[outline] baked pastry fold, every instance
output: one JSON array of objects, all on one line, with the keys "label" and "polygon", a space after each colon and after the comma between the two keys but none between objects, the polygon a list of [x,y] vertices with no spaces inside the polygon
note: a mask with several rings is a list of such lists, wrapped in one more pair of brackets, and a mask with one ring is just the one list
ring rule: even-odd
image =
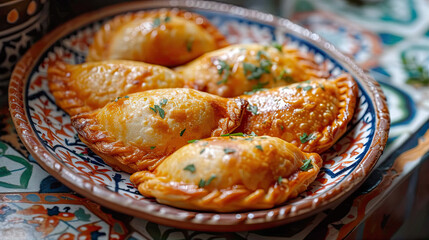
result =
[{"label": "baked pastry fold", "polygon": [[303,151],[321,153],[331,147],[345,132],[348,124],[351,120],[353,116],[356,104],[358,93],[357,85],[350,75],[344,74],[333,80],[315,80],[298,83],[285,87],[275,88],[258,92],[252,95],[244,95],[240,97],[247,100],[250,103],[243,117],[242,125],[235,131],[249,134],[253,132],[259,135],[267,135],[277,137],[295,145]]},{"label": "baked pastry fold", "polygon": [[139,61],[166,66],[175,66],[183,64],[205,53],[228,45],[224,36],[205,18],[198,14],[175,9],[159,9],[161,10],[144,11],[116,16],[111,20],[104,24],[101,28],[95,35],[88,51],[87,61],[96,61],[110,59],[122,59]]},{"label": "baked pastry fold", "polygon": [[207,53],[191,62],[183,66],[176,68],[177,72],[182,74],[185,80],[185,86],[191,88],[225,97],[235,97],[245,93],[263,88],[269,88],[288,85],[297,82],[305,81],[315,78],[327,77],[328,72],[316,62],[311,54],[304,54],[297,49],[285,46],[279,46],[275,47],[270,45],[254,44],[237,44]]},{"label": "baked pastry fold", "polygon": [[212,136],[218,136],[232,132],[240,123],[247,102],[241,98],[229,99],[190,89],[164,89],[152,90],[131,94],[108,104],[104,107],[93,112],[80,114],[71,118],[72,124],[77,131],[81,140],[93,151],[113,167],[130,173],[147,169],[152,170],[158,163],[191,140],[205,138]]},{"label": "baked pastry fold", "polygon": [[278,138],[265,136],[256,137],[248,136],[241,137],[235,136],[231,137],[213,137],[195,142],[182,147],[163,161],[153,172],[147,171],[142,171],[132,174],[131,180],[145,197],[155,197],[158,202],[176,207],[195,210],[203,210],[221,212],[229,212],[253,209],[266,209],[282,203],[296,196],[307,189],[308,185],[315,180],[322,164],[322,159],[318,154],[301,152],[297,147]]},{"label": "baked pastry fold", "polygon": [[183,79],[176,73],[165,67],[132,61],[118,60],[108,60],[104,61],[86,63],[75,65],[67,64],[63,62],[58,62],[54,65],[48,68],[48,82],[50,90],[56,100],[56,104],[70,115],[75,115],[79,113],[88,112],[102,107],[119,97],[132,93],[146,90],[162,88],[172,88],[183,87]]}]

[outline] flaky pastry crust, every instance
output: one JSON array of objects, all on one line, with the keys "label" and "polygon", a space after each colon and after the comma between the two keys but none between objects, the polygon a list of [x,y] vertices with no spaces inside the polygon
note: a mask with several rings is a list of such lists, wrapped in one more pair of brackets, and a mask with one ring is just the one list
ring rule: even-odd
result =
[{"label": "flaky pastry crust", "polygon": [[222,212],[229,212],[253,209],[266,209],[282,203],[296,196],[307,189],[308,185],[315,180],[322,164],[322,159],[318,154],[301,152],[297,147],[278,138],[265,136],[259,137],[213,137],[189,144],[181,148],[162,162],[153,172],[147,171],[142,171],[132,174],[131,180],[145,197],[155,197],[158,202],[186,209]]},{"label": "flaky pastry crust", "polygon": [[95,34],[93,42],[89,48],[87,61],[96,61],[110,59],[123,59],[141,61],[166,66],[175,66],[183,64],[205,53],[228,45],[224,36],[205,18],[198,14],[176,9],[159,9],[161,10],[144,11],[117,16],[103,25],[99,31]]},{"label": "flaky pastry crust", "polygon": [[103,107],[108,103],[115,100],[119,97],[123,97],[128,94],[153,89],[183,87],[183,79],[176,73],[165,67],[132,61],[118,60],[105,60],[107,61],[94,62],[72,65],[61,62],[57,62],[55,65],[48,68],[48,82],[50,90],[56,100],[56,104],[64,110],[70,115],[75,115],[79,113],[88,112]]},{"label": "flaky pastry crust", "polygon": [[270,88],[287,85],[316,78],[327,77],[327,72],[315,62],[314,57],[310,54],[304,54],[295,48],[284,46],[277,46],[277,48],[270,45],[254,44],[236,44],[214,51],[205,54],[191,62],[183,66],[176,68],[177,72],[183,75],[186,87],[191,88],[225,97],[235,97],[253,90],[263,88]]},{"label": "flaky pastry crust", "polygon": [[205,138],[212,136],[218,136],[232,132],[240,123],[247,102],[242,99],[228,99],[190,89],[164,89],[152,90],[131,94],[107,105],[100,109],[90,113],[79,114],[71,118],[72,124],[77,131],[81,140],[93,151],[113,167],[130,173],[147,169],[152,170],[158,163],[191,140]]},{"label": "flaky pastry crust", "polygon": [[247,100],[250,103],[243,117],[242,125],[235,131],[250,134],[252,131],[258,135],[268,135],[280,138],[295,145],[303,151],[320,153],[331,147],[345,132],[348,124],[351,120],[353,116],[356,104],[358,93],[358,89],[356,83],[349,74],[344,74],[333,80],[316,80],[294,84],[287,87],[275,88],[258,92],[252,95],[244,95],[240,97]]}]

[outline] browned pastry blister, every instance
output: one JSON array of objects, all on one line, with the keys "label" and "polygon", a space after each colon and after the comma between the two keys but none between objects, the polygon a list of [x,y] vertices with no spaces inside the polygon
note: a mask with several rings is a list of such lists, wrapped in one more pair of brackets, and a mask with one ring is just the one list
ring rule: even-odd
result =
[{"label": "browned pastry blister", "polygon": [[324,70],[324,65],[319,65],[315,60],[313,54],[300,52],[298,49],[286,46],[277,46],[257,44],[236,44],[214,51],[205,54],[191,62],[175,69],[178,73],[182,74],[185,80],[185,86],[191,88],[225,97],[235,97],[250,91],[255,91],[264,88],[270,88],[287,85],[317,78],[328,77],[328,72]]},{"label": "browned pastry blister", "polygon": [[188,62],[204,53],[227,46],[228,44],[224,36],[204,17],[198,14],[176,9],[161,9],[150,11],[143,11],[116,16],[111,20],[105,23],[95,35],[88,51],[87,61],[96,61],[110,59],[123,59],[141,61],[166,66],[177,66]]},{"label": "browned pastry blister", "polygon": [[145,197],[155,197],[158,202],[186,209],[222,212],[230,212],[254,209],[262,209],[271,208],[295,197],[300,193],[306,190],[310,183],[314,181],[318,174],[323,161],[317,153],[304,153],[292,144],[286,142],[278,138],[266,136],[255,137],[251,136],[231,136],[227,137],[213,137],[195,142],[184,146],[168,157],[152,172],[148,171],[142,171],[132,174],[131,180]]},{"label": "browned pastry blister", "polygon": [[107,61],[93,62],[74,65],[58,62],[55,65],[48,68],[48,82],[50,90],[56,100],[56,104],[70,115],[87,112],[103,107],[108,103],[126,95],[132,93],[151,89],[183,87],[183,79],[176,73],[165,67],[132,61],[118,60],[105,60]]},{"label": "browned pastry blister", "polygon": [[344,74],[333,80],[316,80],[293,84],[289,86],[270,89],[258,92],[252,95],[246,95],[240,96],[250,102],[245,114],[241,126],[235,131],[249,134],[253,132],[259,135],[266,135],[278,137],[297,146],[303,151],[321,153],[331,147],[345,132],[348,124],[351,120],[353,116],[357,100],[358,92],[357,84],[349,74]]},{"label": "browned pastry blister", "polygon": [[176,89],[164,89],[152,90],[131,94],[108,104],[104,107],[96,111],[77,115],[71,118],[72,124],[77,131],[81,140],[93,151],[114,168],[131,173],[137,171],[149,169],[153,170],[158,163],[191,140],[205,138],[212,136],[218,136],[232,132],[241,122],[242,115],[247,105],[246,101],[240,98],[228,99],[190,89],[178,88]]}]

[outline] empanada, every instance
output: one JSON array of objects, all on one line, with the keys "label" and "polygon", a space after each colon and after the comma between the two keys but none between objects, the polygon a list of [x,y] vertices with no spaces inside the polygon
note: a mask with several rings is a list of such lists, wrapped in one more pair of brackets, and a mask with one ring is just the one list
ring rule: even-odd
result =
[{"label": "empanada", "polygon": [[57,62],[55,65],[48,68],[48,74],[49,88],[56,100],[56,104],[71,115],[86,112],[100,108],[119,97],[132,93],[151,89],[183,87],[183,79],[176,73],[165,67],[138,62],[119,60],[109,60],[104,61],[72,65],[61,62]]},{"label": "empanada", "polygon": [[175,66],[183,64],[205,53],[228,45],[224,36],[205,18],[198,14],[175,9],[162,9],[160,10],[148,11],[133,13],[117,16],[110,21],[104,24],[100,30],[96,33],[88,52],[87,61],[96,61],[110,59],[123,59],[139,61],[166,66]]},{"label": "empanada", "polygon": [[320,153],[326,150],[334,144],[346,131],[347,125],[352,118],[356,104],[358,92],[357,85],[350,75],[344,74],[334,80],[317,80],[299,83],[285,87],[281,87],[258,92],[252,95],[246,95],[240,96],[250,102],[247,110],[243,117],[242,123],[236,132],[250,133],[253,132],[259,135],[267,135],[281,138],[286,141],[292,143],[298,147],[303,151]]},{"label": "empanada", "polygon": [[181,148],[164,160],[153,172],[143,171],[132,174],[131,180],[143,195],[149,197],[155,197],[158,202],[186,209],[215,211],[220,212],[228,212],[252,209],[266,209],[282,203],[296,196],[307,189],[308,185],[314,181],[322,164],[322,159],[318,154],[301,152],[297,147],[278,138],[265,136],[257,137],[234,137],[213,137],[189,144]]},{"label": "empanada", "polygon": [[240,123],[247,102],[241,98],[228,99],[191,89],[178,88],[176,89],[164,89],[152,90],[131,94],[115,101],[96,111],[77,115],[71,118],[72,124],[77,131],[81,140],[92,150],[111,166],[130,173],[147,169],[151,170],[163,159],[181,147],[187,144],[189,140],[218,136],[232,132]]},{"label": "empanada", "polygon": [[176,68],[176,71],[182,74],[185,80],[185,86],[191,88],[225,97],[235,97],[250,91],[255,91],[264,88],[269,88],[286,85],[294,83],[327,76],[327,71],[322,70],[311,55],[302,53],[297,49],[285,46],[276,46],[256,44],[237,44],[205,54],[186,65]]}]

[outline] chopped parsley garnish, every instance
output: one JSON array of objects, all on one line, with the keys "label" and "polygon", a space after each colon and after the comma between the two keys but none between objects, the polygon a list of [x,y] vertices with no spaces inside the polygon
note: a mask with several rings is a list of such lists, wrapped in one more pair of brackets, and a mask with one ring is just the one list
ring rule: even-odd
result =
[{"label": "chopped parsley garnish", "polygon": [[281,52],[282,50],[282,45],[276,42],[272,42],[271,45],[271,46],[275,48],[279,51]]},{"label": "chopped parsley garnish", "polygon": [[259,50],[257,53],[256,59],[259,60],[260,60],[263,55],[265,58],[269,58],[269,56],[267,52],[262,50]]},{"label": "chopped parsley garnish", "polygon": [[205,149],[204,147],[200,152],[200,154],[204,153]]},{"label": "chopped parsley garnish", "polygon": [[127,99],[130,97],[127,95],[125,96],[123,97]]},{"label": "chopped parsley garnish", "polygon": [[192,37],[191,39],[187,40],[186,43],[186,48],[188,52],[191,52],[192,51],[192,47],[194,40]]},{"label": "chopped parsley garnish", "polygon": [[116,102],[122,97],[118,97],[113,101]]},{"label": "chopped parsley garnish", "polygon": [[161,108],[164,106],[165,106],[168,100],[166,99],[162,99],[159,104],[160,105],[156,105],[155,103],[154,107],[149,107],[155,114],[159,113],[160,116],[163,120],[165,117],[165,111]]},{"label": "chopped parsley garnish", "polygon": [[222,149],[224,150],[225,154],[231,154],[237,152],[233,149],[227,148]]},{"label": "chopped parsley garnish", "polygon": [[200,141],[198,140],[194,140],[196,139],[192,140],[189,140],[188,143],[192,143]]},{"label": "chopped parsley garnish", "polygon": [[297,85],[296,88],[297,89],[302,89],[302,86],[301,85]]},{"label": "chopped parsley garnish", "polygon": [[324,85],[319,83],[319,87],[323,90],[325,90],[325,86]]},{"label": "chopped parsley garnish", "polygon": [[278,78],[280,80],[284,81],[288,83],[292,83],[295,82],[292,76],[291,76],[289,71],[285,69],[283,69]]},{"label": "chopped parsley garnish", "polygon": [[243,62],[243,66],[244,74],[248,80],[250,80],[259,79],[262,75],[266,73],[270,73],[270,68],[272,65],[271,61],[270,61],[266,59],[261,59],[259,63],[259,66],[257,66],[251,63]]},{"label": "chopped parsley garnish", "polygon": [[162,106],[165,106],[168,101],[168,99],[162,99],[160,102],[161,107]]},{"label": "chopped parsley garnish", "polygon": [[156,148],[156,146],[151,146],[150,149],[152,150]]},{"label": "chopped parsley garnish", "polygon": [[[154,28],[155,28],[161,25],[162,21],[159,17],[158,17],[154,19],[153,23],[152,23]],[[168,16],[167,16],[163,19],[164,23],[170,22],[169,21],[172,19]]]},{"label": "chopped parsley garnish", "polygon": [[311,86],[306,86],[302,88],[304,91],[308,91],[314,88]]},{"label": "chopped parsley garnish", "polygon": [[303,144],[311,140],[314,140],[316,137],[316,135],[312,134],[303,133],[300,137],[301,144],[302,142]]},{"label": "chopped parsley garnish", "polygon": [[277,180],[277,183],[280,184],[281,184],[283,179],[280,175]]},{"label": "chopped parsley garnish", "polygon": [[261,145],[257,145],[255,146],[258,150],[263,151],[263,149]]},{"label": "chopped parsley garnish", "polygon": [[221,80],[216,83],[219,84],[217,85],[226,83],[230,74],[231,68],[226,62],[222,60],[218,60],[218,64],[216,66],[218,70],[218,74],[223,76]]},{"label": "chopped parsley garnish", "polygon": [[249,104],[247,108],[248,111],[249,109],[250,113],[251,111],[253,115],[258,115],[258,107],[255,105],[253,105]]},{"label": "chopped parsley garnish", "polygon": [[183,135],[186,130],[186,128],[184,129],[180,132],[180,136],[184,136]]},{"label": "chopped parsley garnish", "polygon": [[221,137],[230,136],[245,136],[245,134],[240,132],[241,133],[236,133],[222,134]]},{"label": "chopped parsley garnish", "polygon": [[251,136],[256,137],[254,136],[258,136],[252,131],[250,135]]},{"label": "chopped parsley garnish", "polygon": [[216,177],[216,175],[213,175],[206,181],[202,179],[200,179],[200,181],[198,185],[199,189],[200,188],[204,187],[210,184]]},{"label": "chopped parsley garnish", "polygon": [[280,125],[281,130],[283,131],[284,130],[284,126],[282,125]]},{"label": "chopped parsley garnish", "polygon": [[306,159],[304,160],[303,161],[303,165],[299,168],[303,171],[307,171],[312,168],[313,168],[313,166],[311,162],[311,159]]},{"label": "chopped parsley garnish", "polygon": [[158,17],[154,19],[153,23],[153,27],[157,27],[160,26],[161,22],[160,17],[159,19]]},{"label": "chopped parsley garnish", "polygon": [[189,172],[193,173],[197,170],[196,169],[194,164],[190,164],[186,166],[183,170],[189,171]]}]

